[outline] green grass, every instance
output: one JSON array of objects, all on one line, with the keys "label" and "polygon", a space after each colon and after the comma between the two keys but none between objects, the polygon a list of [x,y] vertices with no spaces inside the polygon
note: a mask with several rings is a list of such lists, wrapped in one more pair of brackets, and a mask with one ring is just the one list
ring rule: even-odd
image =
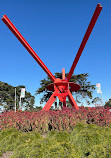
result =
[{"label": "green grass", "polygon": [[7,151],[13,151],[13,156],[12,154],[11,158],[111,158],[111,127],[99,127],[95,125],[88,125],[78,124],[71,133],[63,132],[58,132],[52,131],[48,133],[44,139],[42,135],[38,134],[38,132],[34,131],[28,133],[24,133],[16,130],[17,129],[7,129],[0,132],[0,155]]}]

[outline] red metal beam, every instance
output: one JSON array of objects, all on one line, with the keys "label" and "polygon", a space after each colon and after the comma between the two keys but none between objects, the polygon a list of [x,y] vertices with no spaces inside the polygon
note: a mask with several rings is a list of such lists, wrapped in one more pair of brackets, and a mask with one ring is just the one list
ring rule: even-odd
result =
[{"label": "red metal beam", "polygon": [[5,14],[2,19],[2,20],[12,32],[22,44],[32,56],[38,63],[47,74],[53,82],[55,81],[55,77],[53,75],[46,66],[35,52],[24,38],[13,24]]},{"label": "red metal beam", "polygon": [[52,104],[53,104],[56,98],[55,96],[55,92],[54,92],[49,99],[46,104],[43,108],[42,110],[44,111],[45,109],[46,111],[50,109]]},{"label": "red metal beam", "polygon": [[57,93],[56,91],[55,96],[65,97],[69,95],[68,94],[67,92],[65,93]]},{"label": "red metal beam", "polygon": [[62,80],[65,80],[65,70],[66,69],[62,68]]},{"label": "red metal beam", "polygon": [[97,6],[94,13],[89,25],[84,37],[78,51],[73,63],[71,68],[67,77],[68,81],[69,81],[73,73],[75,68],[82,53],[85,46],[92,31],[95,24],[102,9],[102,8],[101,4],[97,4]]},{"label": "red metal beam", "polygon": [[63,103],[63,107],[66,107],[66,100],[64,100]]},{"label": "red metal beam", "polygon": [[68,92],[68,98],[73,108],[74,107],[76,109],[78,109],[79,108],[71,93],[69,89],[67,92]]}]

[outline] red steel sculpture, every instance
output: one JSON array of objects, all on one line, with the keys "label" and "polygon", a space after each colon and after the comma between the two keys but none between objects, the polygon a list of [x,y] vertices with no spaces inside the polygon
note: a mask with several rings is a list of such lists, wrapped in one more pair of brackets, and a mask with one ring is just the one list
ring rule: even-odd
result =
[{"label": "red steel sculpture", "polygon": [[62,79],[58,78],[55,78],[55,77],[50,71],[39,57],[27,42],[17,29],[5,14],[2,19],[2,20],[12,32],[22,44],[32,56],[42,68],[50,78],[50,79],[54,82],[47,86],[47,88],[49,91],[53,91],[53,93],[42,110],[49,110],[51,106],[54,102],[57,96],[62,103],[63,101],[63,106],[66,107],[66,98],[67,96],[72,106],[73,107],[77,109],[78,109],[78,106],[71,93],[72,92],[77,91],[80,89],[80,85],[76,83],[70,82],[69,82],[76,66],[81,55],[90,35],[95,24],[102,9],[102,8],[101,4],[97,4],[97,6],[94,13],[89,25],[86,32],[81,44],[78,51],[67,77],[65,77],[65,69],[62,69]]}]

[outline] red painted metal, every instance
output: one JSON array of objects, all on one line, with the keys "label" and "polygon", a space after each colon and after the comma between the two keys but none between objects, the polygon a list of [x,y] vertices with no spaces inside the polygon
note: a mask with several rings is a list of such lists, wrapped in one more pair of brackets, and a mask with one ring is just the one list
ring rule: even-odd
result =
[{"label": "red painted metal", "polygon": [[71,93],[69,89],[67,92],[68,92],[68,98],[73,108],[74,107],[76,109],[78,109],[78,106]]},{"label": "red painted metal", "polygon": [[54,102],[56,98],[55,95],[56,92],[54,92],[49,99],[46,104],[43,108],[42,110],[48,110],[52,107],[51,106]]},{"label": "red painted metal", "polygon": [[94,13],[89,25],[84,37],[78,51],[74,61],[71,68],[67,77],[68,82],[69,81],[73,73],[75,68],[82,53],[85,46],[92,31],[95,24],[102,9],[102,8],[101,4],[97,4],[97,6]]},{"label": "red painted metal", "polygon": [[66,69],[62,68],[62,80],[65,80],[65,70]]},{"label": "red painted metal", "polygon": [[61,93],[57,92],[59,93],[55,93],[55,96],[65,97],[69,95],[68,94],[67,92],[65,93]]},{"label": "red painted metal", "polygon": [[27,50],[38,63],[47,74],[53,82],[55,81],[55,77],[53,75],[46,66],[43,62],[35,52],[24,38],[13,24],[5,14],[2,19],[2,20],[8,27],[17,38]]},{"label": "red painted metal", "polygon": [[66,98],[63,102],[63,107],[66,107]]},{"label": "red painted metal", "polygon": [[[57,85],[61,85],[68,86],[68,84],[70,88],[69,88],[71,92],[77,91],[81,88],[79,84],[71,82],[66,82],[65,81],[57,83]],[[54,83],[52,83],[47,86],[47,90],[52,91],[54,91]]]},{"label": "red painted metal", "polygon": [[76,91],[78,91],[80,89],[80,85],[76,83],[70,82],[69,81],[73,73],[79,59],[85,46],[88,39],[96,22],[98,17],[100,13],[102,8],[101,4],[98,4],[95,11],[90,23],[87,30],[82,42],[76,56],[71,68],[67,77],[66,79],[65,74],[65,69],[62,69],[62,79],[58,78],[55,78],[53,75],[46,66],[43,62],[31,47],[20,33],[9,19],[5,14],[2,19],[3,21],[17,38],[27,50],[38,63],[47,74],[53,82],[49,86],[48,84],[47,88],[49,91],[53,91],[53,93],[46,104],[42,110],[49,110],[51,106],[54,102],[57,96],[62,103],[63,101],[63,106],[66,107],[66,98],[67,96],[72,106],[73,107],[77,109],[79,109],[78,108],[77,104],[72,95],[71,92]]}]

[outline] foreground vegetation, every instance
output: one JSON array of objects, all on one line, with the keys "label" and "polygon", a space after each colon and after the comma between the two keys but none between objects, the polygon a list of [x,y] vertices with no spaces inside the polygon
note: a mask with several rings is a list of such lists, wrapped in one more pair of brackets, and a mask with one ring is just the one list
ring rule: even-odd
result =
[{"label": "foreground vegetation", "polygon": [[96,125],[85,125],[79,123],[79,124],[75,125],[75,128],[69,133],[64,131],[62,132],[51,131],[49,132],[44,136],[45,135],[40,135],[37,131],[27,132],[21,132],[14,128],[2,130],[0,133],[0,155],[7,151],[13,151],[13,156],[12,154],[11,158],[87,158],[85,157],[92,158],[111,158],[111,126],[109,127],[100,127]]},{"label": "foreground vegetation", "polygon": [[109,108],[99,107],[96,108],[92,107],[90,108],[86,107],[81,107],[77,110],[68,108],[61,109],[63,110],[51,111],[53,110],[45,111],[39,111],[35,112],[25,111],[18,111],[15,113],[14,111],[4,112],[4,113],[0,115],[0,130],[2,130],[6,128],[11,128],[13,127],[17,129],[25,132],[37,130],[39,133],[45,133],[52,130],[55,131],[65,131],[70,132],[74,129],[76,124],[78,123],[89,124],[95,124],[99,126],[105,127],[110,125],[111,121],[111,113],[109,110]]},{"label": "foreground vegetation", "polygon": [[80,107],[78,110],[67,108],[61,110],[53,111],[52,110],[46,111],[38,111],[34,112],[28,111],[17,111],[16,113],[13,111],[5,112],[0,115],[0,155],[7,151],[13,151],[11,158],[88,158],[111,158],[111,113],[109,108],[100,107],[94,108],[90,108]]}]

